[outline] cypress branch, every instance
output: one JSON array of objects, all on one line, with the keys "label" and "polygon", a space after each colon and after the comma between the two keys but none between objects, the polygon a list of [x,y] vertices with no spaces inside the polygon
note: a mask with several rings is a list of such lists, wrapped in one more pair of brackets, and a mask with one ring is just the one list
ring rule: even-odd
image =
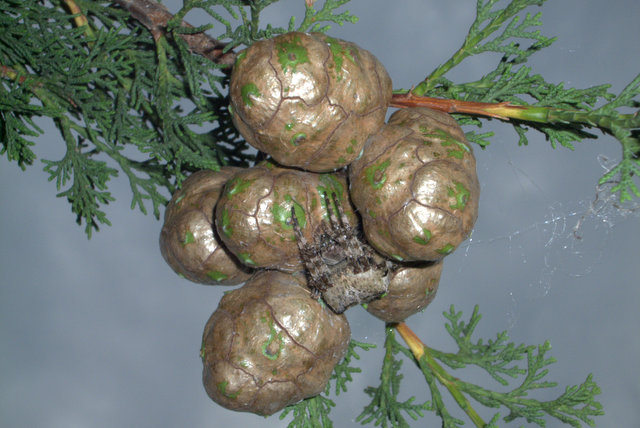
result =
[{"label": "cypress branch", "polygon": [[[289,31],[327,31],[328,25],[355,22],[357,18],[341,9],[349,0],[326,0],[317,8],[314,0],[307,0],[304,15],[298,25],[292,15],[286,28],[260,24],[261,11],[278,0],[187,0],[175,15],[153,0],[125,0],[101,1],[55,0],[50,3],[31,0],[21,2],[0,0],[0,152],[23,169],[34,162],[33,139],[44,132],[33,122],[36,117],[51,117],[59,130],[66,150],[62,159],[42,161],[60,196],[67,198],[79,223],[83,223],[88,236],[102,224],[110,224],[102,207],[115,199],[108,189],[110,179],[122,171],[129,181],[132,194],[131,206],[146,214],[148,204],[156,217],[167,198],[189,173],[200,169],[216,170],[223,165],[251,166],[257,158],[233,126],[227,105],[228,76],[238,50],[258,40]],[[476,17],[460,49],[411,89],[395,91],[393,106],[426,106],[450,112],[463,124],[481,126],[481,117],[508,121],[518,133],[520,144],[527,144],[527,129],[542,131],[553,144],[573,148],[573,142],[594,136],[587,131],[596,128],[615,136],[622,145],[622,161],[600,179],[600,183],[619,179],[614,189],[623,201],[640,196],[636,178],[640,173],[640,118],[637,114],[640,74],[618,95],[609,93],[607,84],[579,90],[548,82],[525,64],[529,57],[555,40],[539,33],[541,14],[526,13],[529,7],[541,7],[545,0],[513,0],[502,7],[497,0],[477,0]],[[505,422],[521,418],[544,427],[546,415],[573,426],[593,423],[593,417],[603,412],[595,397],[601,392],[589,374],[584,383],[568,388],[555,400],[543,402],[525,397],[529,391],[553,387],[555,383],[544,380],[553,359],[547,356],[548,342],[537,347],[510,343],[505,332],[486,342],[470,340],[480,317],[476,309],[467,323],[453,308],[446,314],[448,330],[459,350],[447,353],[426,347],[404,323],[388,329],[379,386],[365,390],[372,400],[358,417],[360,422],[386,426],[408,426],[408,418],[416,419],[431,411],[439,416],[447,428],[463,425],[446,407],[439,388],[443,385],[475,426],[496,426],[499,413],[486,423],[476,412],[469,397],[484,406],[508,409]],[[332,426],[328,415],[334,403],[325,393],[287,408],[281,416],[294,415],[290,426]],[[431,400],[417,405],[414,398],[400,401],[402,354],[416,364],[431,391]],[[445,76],[466,58],[490,52],[502,54],[495,69],[468,82],[453,82]],[[477,365],[502,386],[522,377],[521,383],[508,393],[498,393],[451,376],[448,370]],[[337,396],[360,369],[351,365],[360,358],[355,348],[368,349],[372,346],[354,341],[332,377]],[[217,26],[194,27],[183,19],[193,9],[206,13]],[[486,148],[490,134],[466,133],[469,139]],[[395,341],[395,330],[407,341],[408,349]],[[208,33],[221,27],[214,37]]]}]

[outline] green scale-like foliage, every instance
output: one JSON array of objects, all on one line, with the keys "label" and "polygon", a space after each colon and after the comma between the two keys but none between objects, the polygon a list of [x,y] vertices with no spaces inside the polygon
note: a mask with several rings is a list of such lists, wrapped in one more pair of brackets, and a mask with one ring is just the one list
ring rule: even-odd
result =
[{"label": "green scale-like foliage", "polygon": [[[221,70],[226,66],[214,63],[208,56],[194,55],[182,36],[201,33],[213,26],[197,28],[178,26],[186,13],[195,8],[202,9],[225,29],[218,37],[227,41],[226,50],[291,30],[325,31],[327,22],[355,22],[355,18],[347,12],[333,13],[347,0],[327,0],[320,9],[308,8],[301,24],[295,28],[295,18],[290,19],[289,28],[259,28],[258,18],[261,10],[275,1],[187,1],[182,9],[167,24],[167,32],[155,40],[151,32],[137,21],[131,19],[127,11],[110,6],[110,2],[75,1],[89,21],[87,26],[77,26],[62,0],[46,4],[34,0],[20,1],[4,1],[0,2],[0,65],[2,69],[0,84],[0,152],[23,168],[34,163],[33,140],[43,132],[33,121],[36,116],[53,118],[66,144],[66,155],[60,160],[44,160],[46,170],[62,195],[68,199],[79,223],[85,222],[88,235],[102,223],[110,224],[100,206],[115,200],[108,190],[109,180],[121,171],[129,180],[133,196],[131,205],[146,213],[145,203],[150,202],[155,216],[159,217],[159,208],[185,177],[186,172],[202,169],[216,170],[222,165],[248,166],[255,159],[231,123],[226,92],[229,77]],[[227,20],[222,15],[222,10],[234,19]],[[136,2],[120,1],[125,7]]]},{"label": "green scale-like foliage", "polygon": [[[640,198],[640,190],[635,179],[640,171],[640,115],[622,113],[622,108],[629,107],[637,109],[640,105],[640,73],[618,96],[608,92],[610,85],[604,84],[584,89],[566,88],[562,82],[557,84],[549,83],[540,74],[532,74],[532,68],[524,65],[531,55],[551,45],[555,39],[544,36],[534,28],[541,25],[541,13],[523,15],[518,14],[530,6],[541,6],[547,0],[513,0],[505,8],[495,7],[499,0],[478,0],[475,19],[460,49],[447,61],[433,71],[412,90],[412,94],[488,103],[507,102],[515,105],[531,107],[522,111],[511,123],[519,137],[518,145],[528,144],[527,129],[534,129],[544,134],[555,149],[558,144],[573,150],[573,143],[588,138],[597,138],[587,128],[598,128],[614,136],[623,146],[622,161],[600,179],[600,184],[617,179],[619,183],[612,188],[612,192],[617,192],[621,201],[629,200],[634,195]],[[503,54],[494,70],[474,81],[463,83],[454,83],[443,76],[468,57],[488,52]],[[471,130],[467,135],[469,140],[486,148],[492,133],[478,134]],[[477,118],[459,115],[455,115],[461,124],[481,126],[482,122]]]},{"label": "green scale-like foliage", "polygon": [[[367,387],[364,392],[371,397],[371,401],[355,419],[359,422],[385,428],[408,428],[410,420],[418,420],[431,411],[441,419],[443,427],[460,428],[466,424],[460,417],[454,416],[446,406],[441,391],[442,385],[451,394],[460,408],[477,427],[497,427],[500,419],[506,422],[517,420],[542,427],[546,426],[547,416],[574,427],[580,427],[584,424],[595,426],[593,416],[603,415],[602,406],[595,398],[601,391],[590,374],[582,384],[568,387],[555,400],[541,401],[528,396],[535,390],[555,388],[557,383],[546,380],[549,371],[548,366],[554,363],[555,359],[546,355],[551,348],[548,342],[538,346],[511,343],[506,332],[498,333],[495,339],[486,341],[480,339],[474,342],[472,336],[481,318],[477,305],[467,323],[462,320],[462,313],[456,311],[452,305],[449,311],[443,314],[447,321],[445,328],[458,347],[457,352],[443,352],[425,347],[425,354],[418,360],[410,350],[396,341],[396,329],[389,325],[386,330],[385,350],[380,375],[380,384],[376,387]],[[332,380],[322,394],[290,406],[281,412],[280,419],[293,415],[289,428],[333,427],[329,413],[336,403],[330,398],[332,383],[335,383],[335,395],[346,392],[348,383],[352,380],[350,373],[359,373],[360,369],[352,366],[360,357],[355,349],[370,350],[374,345],[352,341],[342,362],[336,366]],[[431,400],[418,404],[414,396],[402,401],[399,398],[403,377],[400,372],[403,362],[400,355],[414,363],[424,376],[431,394]],[[454,370],[474,366],[486,372],[503,387],[508,387],[511,382],[515,383],[511,390],[498,392],[463,380],[449,373],[438,361]],[[468,398],[489,408],[509,410],[504,418],[498,412],[487,422],[483,421],[473,408]]]},{"label": "green scale-like foliage", "polygon": [[[22,166],[31,164],[35,157],[28,147],[30,143],[20,136],[20,129],[31,128],[31,136],[42,132],[31,125],[33,116],[51,116],[66,142],[66,153],[61,160],[45,160],[45,169],[70,202],[79,222],[85,220],[88,235],[102,223],[109,223],[100,207],[114,199],[108,190],[108,181],[120,171],[128,177],[133,195],[132,206],[146,212],[145,200],[151,201],[154,214],[159,216],[159,207],[166,202],[167,190],[172,190],[183,177],[183,171],[218,167],[243,149],[243,145],[221,150],[210,135],[197,133],[192,128],[217,119],[208,105],[223,95],[218,91],[210,91],[211,102],[207,102],[201,91],[191,98],[184,79],[173,77],[182,75],[184,70],[177,47],[162,39],[156,44],[144,28],[129,24],[127,12],[105,8],[105,3],[93,2],[80,3],[96,30],[87,27],[75,28],[68,13],[33,1],[21,2],[0,2],[4,18],[11,17],[1,31],[2,64],[17,73],[13,81],[4,80],[0,86],[2,104],[3,149]],[[216,67],[202,58],[190,55],[190,68],[199,67],[201,85],[222,81],[222,77],[212,77]],[[198,107],[185,113],[180,101],[192,98]],[[230,133],[226,141],[234,141],[235,135]]]},{"label": "green scale-like foliage", "polygon": [[[108,189],[110,179],[121,172],[129,179],[133,206],[146,213],[149,201],[155,215],[189,172],[201,169],[217,170],[221,165],[247,166],[254,162],[254,155],[232,125],[227,107],[228,65],[185,41],[185,37],[216,33],[216,44],[223,54],[235,55],[234,50],[287,31],[326,31],[330,25],[358,21],[349,11],[340,10],[349,0],[329,0],[307,7],[299,24],[292,15],[287,27],[260,26],[260,13],[277,0],[186,0],[182,9],[161,24],[135,10],[136,0],[119,0],[114,3],[126,10],[112,6],[110,2],[75,1],[89,23],[81,26],[65,8],[65,0],[51,2],[1,0],[0,19],[0,152],[23,168],[34,163],[33,139],[43,132],[33,121],[39,116],[53,119],[65,142],[67,153],[60,160],[44,160],[45,168],[63,196],[68,199],[79,222],[85,222],[88,235],[102,223],[109,223],[101,207],[114,199]],[[623,145],[623,160],[603,177],[600,182],[620,181],[613,189],[623,201],[640,194],[635,178],[640,171],[639,115],[621,113],[621,108],[638,108],[639,76],[617,96],[608,92],[608,84],[585,89],[565,88],[563,84],[551,84],[525,64],[530,56],[554,42],[534,28],[540,25],[540,14],[523,13],[533,6],[541,6],[545,0],[514,0],[501,8],[496,0],[478,0],[476,17],[460,49],[413,89],[412,94],[480,102],[504,102],[531,107],[511,122],[522,145],[527,143],[527,129],[542,131],[554,147],[558,144],[573,149],[573,142],[595,137],[587,128],[599,128],[614,135]],[[456,84],[444,76],[467,57],[486,53],[499,53],[503,56],[494,70],[474,81]],[[213,23],[200,28],[181,25],[186,15],[194,10],[204,11]],[[469,140],[486,147],[492,134],[468,131]],[[456,115],[461,124],[481,126],[481,118]]]}]

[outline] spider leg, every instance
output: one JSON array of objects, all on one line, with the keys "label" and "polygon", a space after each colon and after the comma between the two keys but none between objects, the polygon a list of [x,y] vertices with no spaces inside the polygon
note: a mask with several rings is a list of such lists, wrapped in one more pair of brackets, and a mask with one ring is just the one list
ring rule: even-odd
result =
[{"label": "spider leg", "polygon": [[309,243],[304,236],[301,229],[293,207],[292,206],[291,213],[292,223],[300,255],[306,269],[309,283],[308,285],[312,292],[313,297],[318,298],[327,288],[331,287],[330,280],[330,273],[328,268],[323,261],[320,253],[315,245]]},{"label": "spider leg", "polygon": [[331,198],[339,214],[338,219],[330,206],[329,200],[327,203],[327,210],[333,227],[339,231],[336,237],[337,242],[343,247],[351,265],[354,267],[355,273],[357,273],[371,269],[373,265],[373,259],[371,254],[365,251],[361,242],[357,237],[357,232],[352,228],[340,203],[339,202],[335,193],[331,193]]},{"label": "spider leg", "polygon": [[323,194],[327,211],[327,214],[329,218],[329,228],[325,229],[330,238],[339,244],[340,248],[344,251],[348,261],[352,266],[356,266],[356,255],[352,249],[348,244],[347,231],[344,225],[346,220],[342,211],[339,211],[343,217],[342,221],[338,219],[331,205],[331,201],[338,207],[338,202],[335,193],[331,193],[330,198],[327,194]]}]

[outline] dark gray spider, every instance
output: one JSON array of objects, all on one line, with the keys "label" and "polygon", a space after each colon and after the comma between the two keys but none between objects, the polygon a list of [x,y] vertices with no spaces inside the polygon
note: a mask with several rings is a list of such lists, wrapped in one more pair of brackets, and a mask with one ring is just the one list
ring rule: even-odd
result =
[{"label": "dark gray spider", "polygon": [[[365,242],[359,239],[356,230],[349,224],[344,212],[333,192],[330,199],[324,194],[329,221],[321,224],[321,233],[314,235],[313,242],[309,243],[302,233],[293,208],[291,210],[291,216],[301,258],[307,271],[308,285],[314,297],[323,299],[338,315],[353,305],[368,302],[388,291],[390,263],[383,262],[377,263],[374,259],[374,250]],[[331,206],[331,201],[337,210],[339,219]]]}]

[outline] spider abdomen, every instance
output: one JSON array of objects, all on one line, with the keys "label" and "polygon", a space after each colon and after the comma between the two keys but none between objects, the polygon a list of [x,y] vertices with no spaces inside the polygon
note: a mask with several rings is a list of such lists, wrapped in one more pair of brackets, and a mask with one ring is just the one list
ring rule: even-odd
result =
[{"label": "spider abdomen", "polygon": [[332,279],[331,286],[322,293],[323,300],[337,313],[342,313],[349,307],[356,304],[367,303],[379,297],[388,291],[389,282],[386,270],[374,268],[357,273],[355,273],[349,269],[340,270]]}]

